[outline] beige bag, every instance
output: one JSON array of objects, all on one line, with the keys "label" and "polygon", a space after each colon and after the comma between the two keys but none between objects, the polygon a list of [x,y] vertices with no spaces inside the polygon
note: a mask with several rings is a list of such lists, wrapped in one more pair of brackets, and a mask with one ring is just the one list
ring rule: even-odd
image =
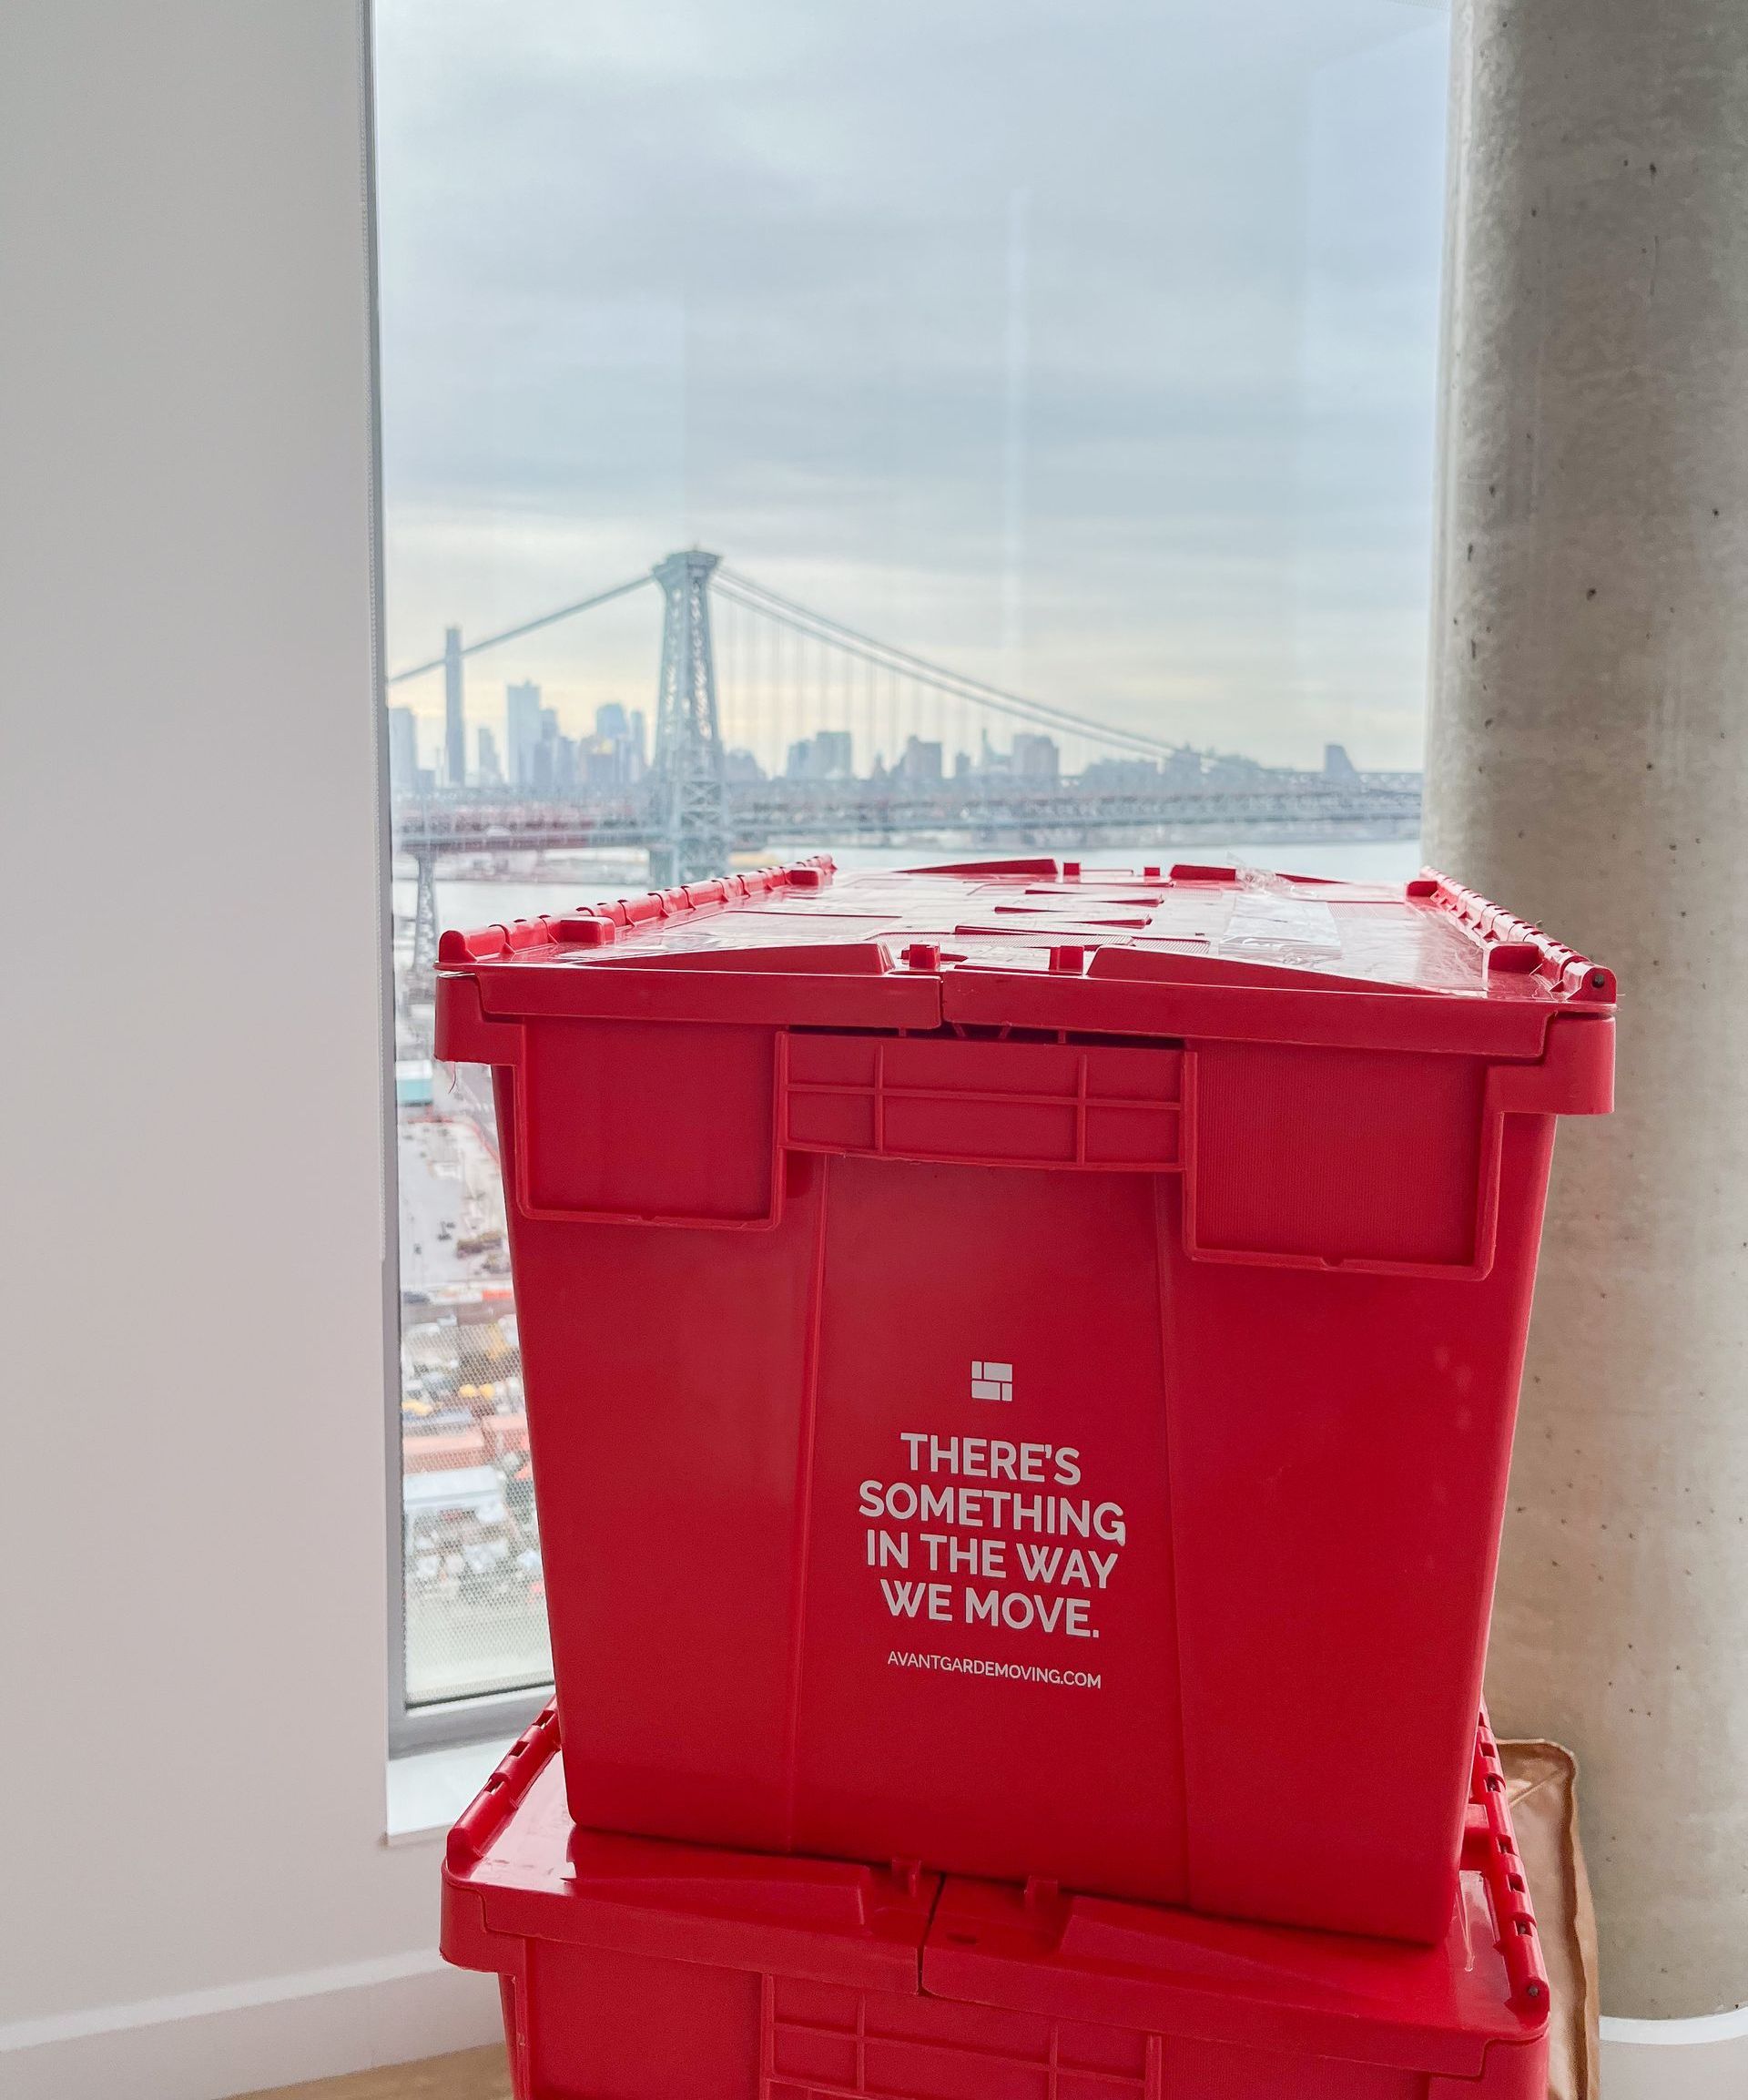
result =
[{"label": "beige bag", "polygon": [[1601,2100],[1597,1940],[1590,1892],[1579,1839],[1576,1793],[1577,1764],[1571,1753],[1555,1743],[1517,1740],[1499,1744],[1509,1808],[1534,1906],[1551,1990],[1552,2010],[1550,2034],[1550,2100]]}]

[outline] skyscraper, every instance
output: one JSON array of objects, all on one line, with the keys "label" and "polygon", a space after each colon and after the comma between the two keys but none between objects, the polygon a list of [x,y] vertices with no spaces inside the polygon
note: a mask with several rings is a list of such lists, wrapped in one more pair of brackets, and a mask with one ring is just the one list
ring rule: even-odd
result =
[{"label": "skyscraper", "polygon": [[403,706],[393,706],[388,709],[390,783],[393,794],[407,795],[416,791],[418,781],[417,723],[413,709]]},{"label": "skyscraper", "polygon": [[850,731],[824,729],[789,747],[787,769],[789,779],[825,780],[853,776],[853,739]]},{"label": "skyscraper", "polygon": [[477,763],[475,775],[481,786],[501,786],[502,780],[496,741],[493,730],[483,724],[476,731]]},{"label": "skyscraper", "polygon": [[1014,775],[1035,780],[1054,781],[1060,777],[1060,749],[1054,739],[1046,734],[1017,730],[1012,739],[1011,765]]},{"label": "skyscraper", "polygon": [[[580,784],[610,790],[623,790],[641,775],[642,716],[629,716],[621,703],[608,702],[596,707],[595,737],[584,741],[579,753]],[[633,736],[634,723],[637,730],[635,749]]]},{"label": "skyscraper", "polygon": [[505,686],[507,770],[510,785],[524,792],[536,785],[535,753],[542,740],[541,689],[538,684],[531,681]]},{"label": "skyscraper", "polygon": [[940,782],[943,777],[943,747],[941,741],[921,739],[912,734],[908,738],[903,750],[892,770],[896,776],[911,782],[920,783]]},{"label": "skyscraper", "polygon": [[467,775],[464,696],[461,631],[457,627],[445,629],[444,660],[446,781],[452,789],[465,786]]}]

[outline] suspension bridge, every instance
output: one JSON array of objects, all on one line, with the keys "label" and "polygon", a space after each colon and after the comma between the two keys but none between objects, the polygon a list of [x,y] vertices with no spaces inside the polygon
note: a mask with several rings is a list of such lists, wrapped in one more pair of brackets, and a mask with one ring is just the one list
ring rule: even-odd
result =
[{"label": "suspension bridge", "polygon": [[[1187,747],[1078,708],[1017,693],[925,658],[795,601],[696,548],[673,553],[643,574],[479,639],[448,629],[443,653],[391,674],[392,688],[442,673],[445,693],[442,784],[434,793],[396,796],[394,844],[418,869],[415,973],[435,947],[434,869],[440,859],[597,848],[645,850],[658,887],[701,878],[774,844],[899,843],[910,838],[978,847],[1171,843],[1211,835],[1285,840],[1414,838],[1419,826],[1420,775],[1357,771],[1336,746],[1323,770],[1295,770]],[[654,590],[663,601],[652,759],[638,777],[533,784],[513,767],[513,793],[469,776],[465,663],[638,593]]]}]

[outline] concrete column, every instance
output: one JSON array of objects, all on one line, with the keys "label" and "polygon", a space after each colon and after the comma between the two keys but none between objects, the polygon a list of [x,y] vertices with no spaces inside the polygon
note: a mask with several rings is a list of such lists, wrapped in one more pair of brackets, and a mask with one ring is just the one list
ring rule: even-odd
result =
[{"label": "concrete column", "polygon": [[1552,1732],[1580,1754],[1585,1834],[1600,1903],[1607,2010],[1653,2018],[1733,2007],[1748,1995],[1748,0],[1456,0],[1442,455],[1427,835],[1430,861],[1618,969],[1621,984],[1618,1116],[1561,1130],[1506,1534],[1489,1685],[1501,1732]]}]

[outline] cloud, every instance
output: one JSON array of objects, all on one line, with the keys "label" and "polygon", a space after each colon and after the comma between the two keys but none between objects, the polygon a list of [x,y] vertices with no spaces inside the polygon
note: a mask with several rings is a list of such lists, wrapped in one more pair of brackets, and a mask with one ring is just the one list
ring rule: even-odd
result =
[{"label": "cloud", "polygon": [[[877,11],[759,0],[597,0],[597,5],[378,0],[379,168],[391,662],[431,655],[444,623],[490,630],[701,541],[794,596],[961,668],[1163,732],[1301,759],[1344,735],[1374,764],[1413,762],[1422,699],[1446,29],[1399,0],[966,0],[952,8],[894,0]],[[478,682],[534,673],[571,716],[654,675],[636,628],[555,629]],[[1017,558],[1021,628],[1005,571]]]}]

